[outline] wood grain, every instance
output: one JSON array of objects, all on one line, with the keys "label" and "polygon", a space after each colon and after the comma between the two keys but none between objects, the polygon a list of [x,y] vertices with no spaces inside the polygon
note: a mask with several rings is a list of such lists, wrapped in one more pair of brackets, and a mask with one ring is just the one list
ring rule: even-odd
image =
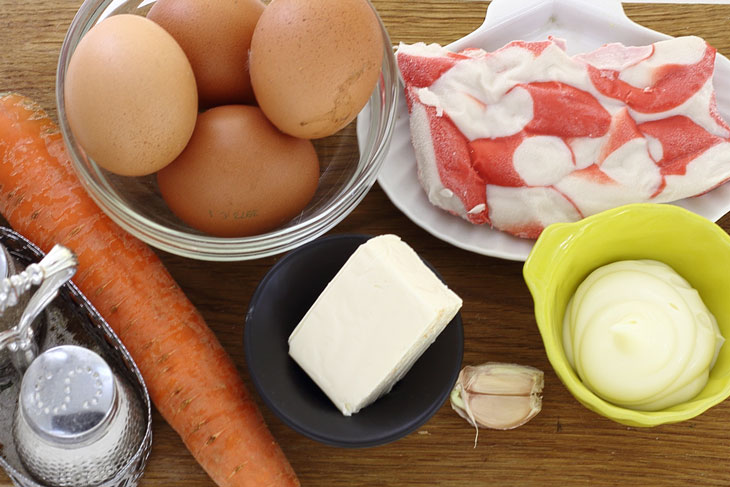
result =
[{"label": "wood grain", "polygon": [[[521,263],[480,256],[457,249],[429,235],[403,216],[376,185],[358,208],[331,233],[398,233],[441,272],[448,284],[464,298],[465,365],[491,360],[530,364],[547,372],[543,411],[527,425],[509,432],[482,431],[478,447],[473,446],[473,430],[446,405],[418,431],[395,443],[370,449],[339,449],[320,445],[290,430],[264,408],[265,418],[306,486],[389,486],[458,485],[613,486],[617,485],[730,486],[730,472],[725,465],[730,455],[730,403],[723,403],[693,421],[650,429],[636,429],[618,425],[585,409],[573,399],[551,370],[534,322],[532,301],[521,276]],[[66,30],[81,1],[75,0],[0,1],[0,91],[19,91],[37,100],[52,113],[55,105],[54,83],[57,57]],[[160,252],[161,258],[218,335],[249,384],[241,345],[245,311],[257,284],[277,258],[231,264],[216,264],[191,261]],[[482,22],[488,2],[433,0],[374,0],[394,43],[422,41],[448,43],[474,30]],[[730,54],[730,39],[727,35],[730,6],[630,4],[625,7],[630,17],[647,27],[675,35],[695,34],[703,37],[725,54]],[[194,461],[175,434],[156,413],[154,448],[141,486],[213,487],[212,483]],[[9,479],[0,473],[0,487],[11,486]],[[730,219],[724,217],[720,225],[729,230]]]}]

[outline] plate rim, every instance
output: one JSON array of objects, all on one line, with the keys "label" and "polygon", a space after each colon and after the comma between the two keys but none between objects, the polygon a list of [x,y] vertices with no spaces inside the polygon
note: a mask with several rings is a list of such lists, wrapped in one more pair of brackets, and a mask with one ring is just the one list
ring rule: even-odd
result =
[{"label": "plate rim", "polygon": [[[415,159],[410,143],[409,116],[402,97],[396,112],[396,123],[389,153],[386,158],[377,179],[379,186],[394,205],[414,223],[435,237],[458,248],[482,255],[508,260],[525,262],[536,240],[518,238],[484,225],[474,225],[433,205],[426,199],[427,205],[401,197],[399,193],[399,181],[390,181],[387,167],[391,165],[395,148],[406,137],[406,144],[412,151],[404,155]],[[556,0],[540,2],[533,0],[494,0],[487,9],[485,22],[474,31],[448,44],[447,48],[464,48],[463,44],[476,38],[483,39],[491,33],[499,33],[520,23],[525,16],[540,11],[550,12],[550,21],[566,31],[574,30],[570,22],[557,22],[568,14],[560,9],[578,3],[596,15],[601,13],[586,0]],[[725,203],[721,210],[714,197],[726,201],[730,196],[730,184],[725,184],[699,195],[664,204],[676,205],[717,221],[730,210],[730,203]],[[617,30],[646,38],[653,42],[670,38],[667,34],[650,29],[629,19],[618,4],[621,14],[599,19],[607,30]],[[730,79],[727,75],[730,70],[730,60],[717,53],[714,80],[730,85]],[[488,245],[481,245],[468,238],[474,233],[466,234],[454,229],[465,224],[477,230],[492,236]],[[504,9],[490,19],[489,10],[497,4]],[[422,193],[419,198],[426,198],[424,190],[414,173],[412,178]],[[535,33],[518,31],[514,37],[534,37]],[[730,106],[726,104],[723,116],[727,119],[727,111]],[[604,42],[621,42],[609,39]],[[399,79],[402,90],[404,83]]]}]

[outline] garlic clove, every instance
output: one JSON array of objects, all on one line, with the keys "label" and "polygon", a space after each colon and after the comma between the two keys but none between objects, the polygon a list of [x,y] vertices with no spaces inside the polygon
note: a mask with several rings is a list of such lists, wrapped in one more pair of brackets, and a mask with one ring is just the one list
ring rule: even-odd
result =
[{"label": "garlic clove", "polygon": [[535,416],[541,410],[541,399],[537,396],[504,396],[484,394],[469,395],[468,404],[475,421],[479,426],[503,430],[515,428],[524,424]]},{"label": "garlic clove", "polygon": [[477,366],[467,366],[460,372],[460,381],[469,392],[477,394],[506,395],[510,396],[538,394],[542,391],[544,376],[543,372],[533,367],[511,364],[490,362]]},{"label": "garlic clove", "polygon": [[527,422],[540,412],[542,403],[541,395],[544,384],[544,373],[534,367],[512,364],[490,362],[481,365],[464,367],[450,396],[452,408],[476,428],[483,427],[503,430],[515,428]]}]

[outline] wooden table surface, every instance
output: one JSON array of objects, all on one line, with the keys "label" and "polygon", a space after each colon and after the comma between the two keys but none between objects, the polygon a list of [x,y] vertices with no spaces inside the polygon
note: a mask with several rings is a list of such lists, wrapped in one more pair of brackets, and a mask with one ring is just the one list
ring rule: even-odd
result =
[{"label": "wooden table surface", "polygon": [[[730,485],[730,402],[719,405],[698,418],[680,424],[647,429],[627,428],[590,412],[573,399],[550,368],[534,321],[531,298],[521,276],[522,264],[468,253],[434,238],[398,212],[376,184],[358,208],[330,233],[398,233],[441,272],[444,278],[464,300],[465,364],[500,361],[528,364],[546,371],[543,411],[527,425],[512,431],[481,431],[479,445],[474,449],[474,431],[445,404],[427,424],[403,439],[385,446],[366,449],[340,449],[318,444],[289,429],[264,407],[264,416],[305,486],[540,485],[548,486],[585,485],[605,486],[626,485]],[[57,58],[64,34],[81,0],[0,0],[0,91],[19,91],[35,99],[55,114],[54,83]],[[245,381],[249,384],[242,348],[244,316],[255,286],[278,258],[230,264],[214,264],[189,260],[159,252],[165,264],[205,317],[235,361]],[[394,43],[419,41],[449,43],[480,26],[488,3],[468,0],[374,0]],[[730,5],[686,5],[628,4],[625,11],[639,23],[672,35],[696,34],[703,37],[725,54],[730,56]],[[155,412],[153,451],[141,486],[214,486],[174,433]],[[6,476],[0,473],[0,487],[12,485]],[[721,226],[730,230],[730,218],[722,219]]]}]

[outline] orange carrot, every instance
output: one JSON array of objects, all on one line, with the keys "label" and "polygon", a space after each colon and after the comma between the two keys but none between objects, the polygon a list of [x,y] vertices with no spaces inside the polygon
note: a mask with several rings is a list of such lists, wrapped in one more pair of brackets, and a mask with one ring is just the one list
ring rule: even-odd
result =
[{"label": "orange carrot", "polygon": [[299,485],[295,474],[264,422],[256,405],[249,396],[232,362],[199,313],[182,292],[151,249],[122,230],[99,209],[85,192],[74,173],[58,128],[41,108],[25,97],[15,94],[0,94],[0,210],[13,228],[47,251],[57,242],[77,252],[80,266],[74,281],[114,329],[135,360],[145,380],[155,406],[182,438],[188,448],[214,481],[221,487]]}]

